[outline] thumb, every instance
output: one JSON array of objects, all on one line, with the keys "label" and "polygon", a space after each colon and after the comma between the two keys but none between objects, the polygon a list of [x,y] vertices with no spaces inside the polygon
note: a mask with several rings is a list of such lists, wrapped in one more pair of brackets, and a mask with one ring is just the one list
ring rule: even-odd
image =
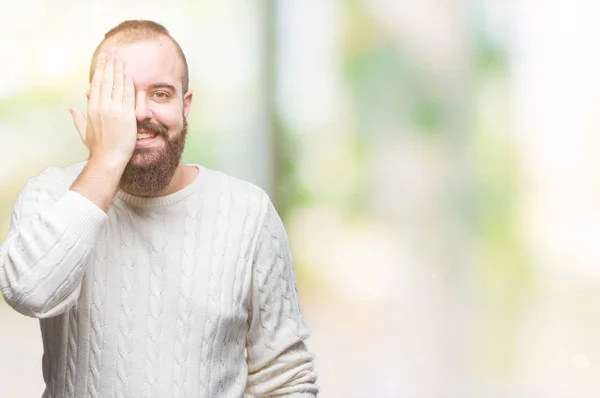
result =
[{"label": "thumb", "polygon": [[85,117],[79,109],[75,108],[71,108],[70,107],[69,112],[73,118],[73,121],[75,126],[78,131],[81,138],[84,143],[86,142],[86,126],[87,122]]}]

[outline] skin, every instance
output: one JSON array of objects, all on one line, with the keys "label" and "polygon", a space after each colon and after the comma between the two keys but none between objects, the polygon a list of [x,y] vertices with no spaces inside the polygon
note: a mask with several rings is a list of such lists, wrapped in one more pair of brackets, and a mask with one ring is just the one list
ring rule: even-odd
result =
[{"label": "skin", "polygon": [[[75,125],[90,153],[88,163],[71,188],[85,196],[106,212],[119,188],[127,191],[126,187],[120,186],[121,178],[128,164],[143,168],[156,162],[158,152],[167,150],[167,139],[171,139],[182,132],[184,121],[190,111],[193,95],[191,91],[182,92],[182,64],[173,45],[167,38],[158,37],[151,39],[121,44],[108,41],[103,47],[103,51],[99,56],[89,90],[87,115],[74,108],[70,109]],[[197,168],[179,163],[170,182],[162,192],[143,192],[143,189],[129,193],[142,196],[163,196],[179,191],[192,182],[198,172]],[[166,136],[159,134],[150,145],[142,147],[136,144],[137,127],[146,123],[164,127]]]}]

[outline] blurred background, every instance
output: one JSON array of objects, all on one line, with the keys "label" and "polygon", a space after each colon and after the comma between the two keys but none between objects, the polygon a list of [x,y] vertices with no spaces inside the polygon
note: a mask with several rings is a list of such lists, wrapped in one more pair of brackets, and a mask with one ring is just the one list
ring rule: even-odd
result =
[{"label": "blurred background", "polygon": [[[89,61],[104,33],[124,19],[154,19],[167,27],[187,54],[194,97],[184,161],[199,163],[251,181],[269,191],[283,219],[292,245],[304,315],[313,335],[307,343],[316,356],[322,397],[340,398],[517,398],[600,397],[600,123],[600,46],[600,3],[582,0],[313,0],[129,1],[21,0],[0,14],[0,240],[6,237],[13,203],[28,179],[50,166],[64,166],[88,158],[67,109],[75,105],[84,111]],[[9,398],[42,396],[41,345],[38,321],[21,316],[0,301],[0,396]]]}]

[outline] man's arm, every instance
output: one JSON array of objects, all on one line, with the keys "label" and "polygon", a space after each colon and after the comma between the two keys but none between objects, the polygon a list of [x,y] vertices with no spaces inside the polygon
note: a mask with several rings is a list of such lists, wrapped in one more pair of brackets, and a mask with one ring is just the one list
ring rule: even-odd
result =
[{"label": "man's arm", "polygon": [[51,169],[30,180],[19,196],[13,209],[10,228],[7,238],[0,247],[0,289],[7,303],[20,313],[37,318],[52,317],[64,312],[73,305],[79,296],[81,279],[86,266],[92,255],[93,247],[107,220],[107,215],[90,201],[78,193],[64,188]]},{"label": "man's arm", "polygon": [[59,179],[47,172],[31,180],[21,193],[13,210],[10,230],[7,238],[0,248],[0,290],[8,303],[22,314],[39,318],[55,316],[68,310],[77,300],[80,293],[82,277],[100,233],[107,220],[107,212],[116,192],[123,171],[134,149],[136,140],[136,122],[134,108],[134,89],[131,77],[125,74],[122,62],[113,51],[110,56],[101,55],[91,84],[87,119],[77,110],[71,110],[75,124],[85,144],[90,149],[90,159],[83,171],[69,189],[62,186]]},{"label": "man's arm", "polygon": [[314,369],[314,355],[307,351],[305,341],[309,336],[309,332],[304,323],[300,307],[294,270],[289,244],[282,222],[270,200],[266,198],[266,213],[256,249],[253,266],[251,311],[247,341],[248,365],[249,374],[245,393],[255,396],[300,397],[316,397],[318,389],[316,383],[317,375]]},{"label": "man's arm", "polygon": [[0,289],[7,303],[20,313],[37,318],[53,317],[66,311],[78,300],[83,274],[93,255],[93,249],[108,219],[107,212],[115,194],[124,166],[110,164],[107,160],[91,158],[69,190],[63,186],[58,177],[54,175],[52,169],[30,180],[19,196],[12,211],[11,226],[7,237],[0,247]]}]

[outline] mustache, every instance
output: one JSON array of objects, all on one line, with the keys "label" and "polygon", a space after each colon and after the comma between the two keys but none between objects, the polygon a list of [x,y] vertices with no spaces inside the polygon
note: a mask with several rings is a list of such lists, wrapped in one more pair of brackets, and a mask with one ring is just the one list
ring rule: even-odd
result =
[{"label": "mustache", "polygon": [[140,121],[138,122],[137,123],[137,131],[145,130],[147,132],[159,135],[166,135],[168,131],[168,130],[164,125],[160,124],[156,124],[149,121]]}]

